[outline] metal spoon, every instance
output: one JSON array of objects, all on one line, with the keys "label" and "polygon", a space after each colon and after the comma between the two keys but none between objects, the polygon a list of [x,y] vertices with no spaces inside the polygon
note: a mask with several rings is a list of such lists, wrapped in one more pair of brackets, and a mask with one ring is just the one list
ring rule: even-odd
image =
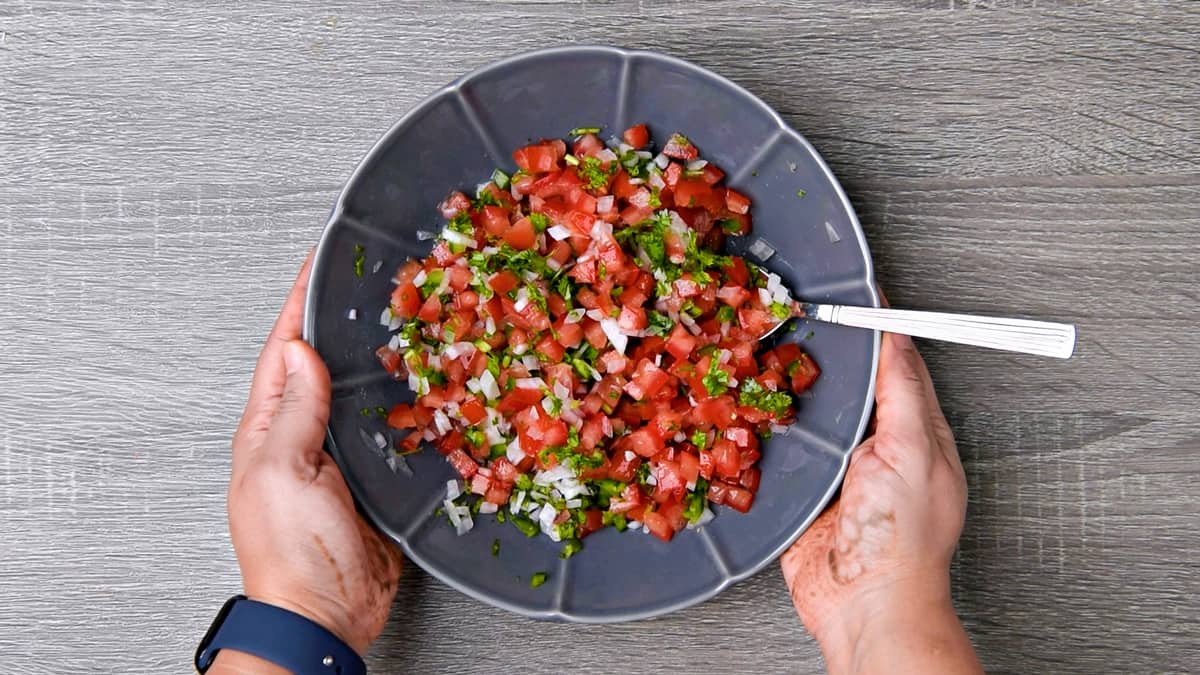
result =
[{"label": "metal spoon", "polygon": [[[797,317],[835,324],[898,333],[911,336],[1065,359],[1072,355],[1075,342],[1075,325],[1022,319],[988,317],[934,312],[794,302],[793,314]],[[759,338],[764,339],[779,330],[787,321],[778,323]]]}]

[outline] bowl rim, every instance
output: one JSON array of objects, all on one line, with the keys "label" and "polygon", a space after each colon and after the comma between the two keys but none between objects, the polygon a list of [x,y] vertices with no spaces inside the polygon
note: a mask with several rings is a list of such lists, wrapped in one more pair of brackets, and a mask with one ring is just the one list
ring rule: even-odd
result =
[{"label": "bowl rim", "polygon": [[[587,54],[605,54],[619,58],[626,64],[635,58],[656,61],[710,78],[749,100],[772,120],[780,132],[790,137],[808,151],[832,186],[853,227],[856,242],[864,256],[865,268],[864,282],[868,285],[873,306],[881,306],[870,249],[857,215],[842,186],[823,158],[809,142],[758,96],[726,77],[684,59],[659,52],[600,45],[571,45],[545,48],[522,52],[488,63],[468,72],[434,91],[390,126],[359,161],[340,191],[314,251],[310,275],[323,268],[330,249],[333,230],[344,214],[344,201],[362,178],[366,170],[400,130],[473,80],[524,62],[548,57]],[[479,591],[461,582],[415,550],[403,536],[386,526],[373,506],[359,499],[362,490],[357,481],[343,472],[343,477],[357,506],[372,524],[400,546],[406,557],[443,583],[468,596],[492,606],[532,618],[594,624],[617,623],[663,616],[710,600],[731,586],[756,574],[778,558],[813,524],[840,489],[852,455],[862,440],[874,410],[874,398],[881,343],[881,332],[873,331],[872,365],[861,416],[851,446],[843,456],[836,476],[808,517],[763,559],[737,573],[724,576],[719,583],[677,602],[645,608],[601,614],[564,610],[561,606],[548,610],[535,610]],[[302,338],[315,348],[315,337],[317,284],[309,282],[305,298]],[[327,426],[325,447],[340,468],[344,465],[341,453]]]}]

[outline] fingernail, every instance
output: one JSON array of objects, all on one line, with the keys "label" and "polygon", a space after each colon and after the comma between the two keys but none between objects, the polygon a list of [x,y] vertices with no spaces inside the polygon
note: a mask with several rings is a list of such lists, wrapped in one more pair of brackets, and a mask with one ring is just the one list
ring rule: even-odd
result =
[{"label": "fingernail", "polygon": [[302,347],[299,341],[290,341],[285,346],[283,355],[285,363],[286,373],[292,375],[299,371],[303,366],[303,358]]}]

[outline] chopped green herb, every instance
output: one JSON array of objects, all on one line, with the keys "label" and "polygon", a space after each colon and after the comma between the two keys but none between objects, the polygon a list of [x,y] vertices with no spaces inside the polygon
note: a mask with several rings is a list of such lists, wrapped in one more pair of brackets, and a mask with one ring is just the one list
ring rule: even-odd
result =
[{"label": "chopped green herb", "polygon": [[719,223],[723,231],[729,234],[738,234],[741,230],[741,223],[735,219],[729,218],[720,220]]},{"label": "chopped green herb", "polygon": [[571,129],[568,135],[573,137],[582,136],[588,134],[599,134],[602,128],[598,126],[592,126],[590,127],[578,127]]},{"label": "chopped green herb", "polygon": [[497,168],[494,171],[491,177],[492,182],[500,189],[507,189],[510,183],[510,177],[501,170]]},{"label": "chopped green herb", "polygon": [[467,441],[474,447],[483,447],[486,442],[486,437],[483,431],[475,427],[468,427],[462,432]]},{"label": "chopped green herb", "polygon": [[[475,211],[481,211],[486,206],[494,206],[498,207],[502,206],[498,199],[491,191],[481,189],[477,194],[475,199],[473,205]],[[464,215],[460,212],[459,216]]]},{"label": "chopped green herb", "polygon": [[495,517],[496,521],[502,524],[506,522],[505,510],[502,508],[496,512]]},{"label": "chopped green herb", "polygon": [[531,489],[533,485],[531,479],[528,474],[523,473],[518,475],[515,481],[515,485],[518,489],[527,491]]},{"label": "chopped green herb", "polygon": [[719,360],[715,355],[710,358],[709,369],[702,379],[702,383],[706,390],[710,396],[719,396],[723,394],[727,391],[729,382],[729,373],[721,368]]},{"label": "chopped green herb", "polygon": [[609,177],[615,174],[618,168],[618,163],[610,162],[608,170],[604,169],[600,160],[596,157],[588,156],[579,161],[577,172],[580,178],[585,182],[587,187],[594,190],[598,190],[607,186]]},{"label": "chopped green herb", "polygon": [[716,315],[718,321],[725,323],[732,323],[735,318],[735,311],[731,306],[722,304],[718,309]]},{"label": "chopped green herb", "polygon": [[696,485],[696,489],[688,494],[687,498],[687,505],[682,515],[692,523],[697,522],[703,514],[703,511],[706,505],[707,482],[702,478],[698,478]]},{"label": "chopped green herb", "polygon": [[538,212],[531,212],[528,216],[536,231],[539,232],[543,232],[550,227],[550,220],[545,214]]},{"label": "chopped green herb", "polygon": [[627,529],[627,521],[625,515],[622,513],[614,513],[606,511],[602,514],[602,524],[605,526],[613,526],[617,531],[622,532]]},{"label": "chopped green herb", "polygon": [[500,552],[500,543],[499,539],[494,539],[491,548],[491,552],[494,557],[498,556]]},{"label": "chopped green herb", "polygon": [[354,270],[356,277],[361,278],[363,275],[363,270],[365,261],[364,246],[357,244],[355,246]]},{"label": "chopped green herb", "polygon": [[814,337],[815,333],[816,332],[809,330],[803,338],[806,341]]},{"label": "chopped green herb", "polygon": [[534,573],[530,579],[530,588],[537,588],[541,586],[546,582],[547,578],[547,572],[538,572]]},{"label": "chopped green herb", "polygon": [[513,514],[510,519],[513,524],[519,530],[527,537],[531,538],[537,535],[539,531],[539,527],[529,518],[521,514]]},{"label": "chopped green herb", "polygon": [[754,171],[752,171],[751,176],[753,177],[757,177],[758,173],[756,170]]},{"label": "chopped green herb", "polygon": [[785,392],[773,392],[765,388],[754,378],[746,378],[741,384],[739,391],[738,401],[740,405],[752,407],[768,412],[778,418],[786,416],[792,404],[792,397]]},{"label": "chopped green herb", "polygon": [[802,189],[798,190],[797,190],[796,194],[797,198],[802,198],[806,195],[806,191]]},{"label": "chopped green herb", "polygon": [[662,204],[660,194],[658,188],[652,188],[650,192],[650,196],[648,202],[649,207],[654,208],[661,208]]},{"label": "chopped green herb", "polygon": [[562,559],[566,559],[571,557],[582,549],[583,546],[582,541],[576,538],[572,538],[567,540],[559,556]]},{"label": "chopped green herb", "polygon": [[707,442],[707,436],[705,432],[697,428],[692,434],[690,439],[693,445],[694,445],[699,449],[704,449]]},{"label": "chopped green herb", "polygon": [[671,332],[675,324],[666,314],[651,309],[647,314],[649,324],[646,330],[651,335],[664,336]]},{"label": "chopped green herb", "polygon": [[365,407],[360,409],[360,414],[364,417],[368,417],[371,413],[371,409],[367,407]]}]

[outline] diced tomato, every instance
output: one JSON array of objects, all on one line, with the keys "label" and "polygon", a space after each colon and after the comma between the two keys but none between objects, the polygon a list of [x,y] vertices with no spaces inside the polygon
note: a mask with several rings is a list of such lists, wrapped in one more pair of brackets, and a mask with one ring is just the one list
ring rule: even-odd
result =
[{"label": "diced tomato", "polygon": [[391,308],[399,317],[406,320],[415,317],[420,308],[422,303],[419,290],[409,281],[398,285],[394,289],[390,301]]},{"label": "diced tomato", "polygon": [[536,240],[536,234],[534,226],[531,220],[527,216],[512,224],[503,234],[503,240],[515,249],[522,250],[530,249],[534,247]]},{"label": "diced tomato", "polygon": [[697,342],[696,338],[681,324],[676,324],[669,335],[666,345],[666,350],[675,358],[682,361],[688,359]]},{"label": "diced tomato", "polygon": [[713,444],[712,451],[714,459],[716,474],[723,478],[736,478],[740,472],[738,452],[734,444],[726,439],[718,438]]},{"label": "diced tomato", "polygon": [[561,361],[565,354],[564,346],[556,340],[552,335],[548,334],[537,343],[536,350],[545,358],[544,360],[550,363],[557,363]]},{"label": "diced tomato", "polygon": [[694,485],[698,479],[700,474],[700,461],[698,456],[689,452],[680,452],[679,459],[680,473],[686,483]]},{"label": "diced tomato", "polygon": [[720,288],[716,293],[717,298],[723,303],[735,309],[739,309],[745,302],[749,301],[751,297],[751,293],[745,286],[739,285],[728,285]]},{"label": "diced tomato", "polygon": [[623,139],[626,144],[636,149],[642,149],[650,142],[649,131],[645,124],[639,124],[626,129],[623,133]]},{"label": "diced tomato", "polygon": [[470,492],[481,496],[486,494],[491,486],[492,481],[490,476],[484,474],[478,470],[470,479]]},{"label": "diced tomato", "polygon": [[698,156],[698,149],[688,139],[680,134],[677,133],[672,135],[662,151],[664,155],[673,159],[685,161],[695,160]]},{"label": "diced tomato", "polygon": [[736,406],[731,396],[720,396],[697,402],[691,413],[693,423],[703,429],[714,427],[723,430],[733,423],[736,410]]},{"label": "diced tomato", "polygon": [[635,400],[640,401],[654,397],[671,379],[671,375],[648,360],[644,360],[639,366],[633,378],[624,388],[625,393]]},{"label": "diced tomato", "polygon": [[706,480],[712,480],[715,470],[715,460],[712,452],[704,450],[699,452],[699,475]]},{"label": "diced tomato", "polygon": [[725,207],[731,212],[735,214],[743,215],[748,213],[750,208],[750,199],[744,195],[731,189],[726,189],[725,194]]},{"label": "diced tomato", "polygon": [[647,511],[642,516],[642,521],[650,532],[652,534],[663,541],[670,541],[674,534],[674,531],[665,517],[658,513]]},{"label": "diced tomato", "polygon": [[479,468],[478,464],[464,451],[460,447],[450,451],[447,455],[447,460],[459,474],[464,479],[469,479],[473,477]]},{"label": "diced tomato", "polygon": [[497,411],[503,414],[511,414],[519,412],[528,408],[540,402],[543,396],[540,390],[525,388],[515,388],[503,395],[495,407]]},{"label": "diced tomato", "polygon": [[423,303],[417,314],[417,318],[422,321],[429,323],[436,322],[440,315],[442,306],[440,299],[436,294],[431,294]]},{"label": "diced tomato", "polygon": [[653,467],[653,474],[656,480],[654,495],[655,501],[661,503],[671,499],[681,499],[686,492],[686,481],[681,472],[679,463],[661,458]]},{"label": "diced tomato", "polygon": [[487,417],[486,409],[483,403],[478,399],[472,396],[460,405],[460,414],[472,425],[478,424]]},{"label": "diced tomato", "polygon": [[604,149],[604,143],[594,134],[589,133],[579,137],[574,143],[572,148],[573,154],[580,157],[585,156],[592,156]]},{"label": "diced tomato", "polygon": [[544,142],[523,147],[513,152],[513,160],[521,170],[527,173],[546,173],[555,169],[559,160],[565,153],[560,154],[552,143]]},{"label": "diced tomato", "polygon": [[625,331],[640,331],[648,326],[648,321],[645,311],[641,307],[625,305],[621,310],[618,320],[618,326]]},{"label": "diced tomato", "polygon": [[560,321],[556,326],[556,330],[558,334],[558,340],[559,344],[568,349],[577,347],[583,340],[583,326],[579,323],[566,323]]},{"label": "diced tomato", "polygon": [[520,474],[520,470],[511,462],[506,457],[502,456],[493,461],[491,467],[494,477],[499,481],[506,484],[511,484],[515,482]]},{"label": "diced tomato", "polygon": [[442,216],[448,220],[452,219],[461,212],[470,208],[471,203],[468,197],[460,191],[454,191],[447,198],[438,205],[438,209]]},{"label": "diced tomato", "polygon": [[661,440],[654,434],[644,428],[633,432],[630,436],[631,449],[640,456],[645,457],[653,457],[663,450],[665,446]]},{"label": "diced tomato", "polygon": [[599,350],[604,348],[608,343],[608,339],[606,334],[603,329],[597,321],[588,318],[583,321],[585,337],[590,345]]},{"label": "diced tomato", "polygon": [[585,537],[591,533],[599,530],[603,528],[603,512],[599,509],[593,509],[586,510],[584,522],[578,527],[578,536],[581,538]]},{"label": "diced tomato", "polygon": [[808,390],[820,375],[820,369],[807,353],[801,353],[799,359],[786,364],[786,370],[791,380],[791,386],[794,393],[800,394]]},{"label": "diced tomato", "polygon": [[748,333],[757,336],[764,334],[768,330],[774,327],[779,321],[769,311],[754,308],[742,307],[738,312],[738,321],[741,328]]},{"label": "diced tomato", "polygon": [[396,429],[413,428],[417,426],[413,410],[413,406],[409,404],[398,404],[392,408],[387,417],[386,423],[391,427]]},{"label": "diced tomato", "polygon": [[520,279],[512,272],[508,270],[503,270],[494,274],[488,279],[487,284],[492,291],[499,295],[504,295],[517,287],[520,283]]},{"label": "diced tomato", "polygon": [[501,237],[508,229],[510,224],[509,213],[504,209],[500,207],[492,205],[485,205],[479,214],[479,218],[484,229],[488,234],[494,237]]},{"label": "diced tomato", "polygon": [[628,358],[613,349],[602,354],[600,358],[600,362],[605,373],[620,374],[624,372],[628,365]]},{"label": "diced tomato", "polygon": [[724,503],[734,509],[743,513],[748,512],[753,502],[754,494],[750,490],[736,486],[727,486]]},{"label": "diced tomato", "polygon": [[725,174],[722,170],[712,163],[710,161],[702,170],[702,180],[709,185],[714,185],[719,182],[724,178]]},{"label": "diced tomato", "polygon": [[511,486],[493,480],[484,494],[484,501],[501,506],[508,503],[511,491]]},{"label": "diced tomato", "polygon": [[761,479],[761,470],[756,467],[752,467],[742,470],[739,480],[739,485],[752,493],[756,493],[758,489]]}]

